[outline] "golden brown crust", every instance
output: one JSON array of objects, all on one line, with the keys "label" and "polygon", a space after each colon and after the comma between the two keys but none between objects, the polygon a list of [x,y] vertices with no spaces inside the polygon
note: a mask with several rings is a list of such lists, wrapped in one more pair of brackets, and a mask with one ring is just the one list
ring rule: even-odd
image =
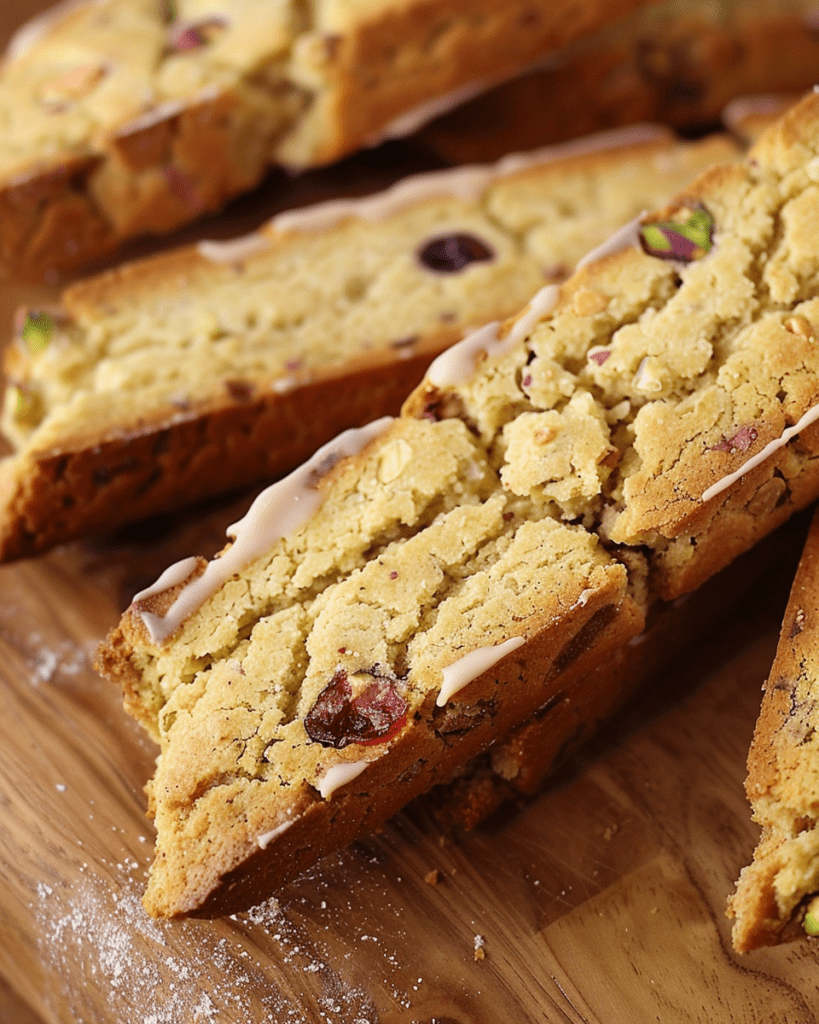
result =
[{"label": "golden brown crust", "polygon": [[[77,438],[71,448],[36,453],[23,461],[7,460],[0,464],[0,497],[5,531],[0,537],[0,560],[11,560],[43,552],[58,543],[101,532],[266,479],[272,479],[306,459],[315,449],[345,429],[397,412],[404,397],[422,377],[431,357],[456,338],[444,331],[407,359],[384,352],[377,361],[365,358],[333,368],[282,393],[253,388],[253,396],[187,414],[172,410],[156,424],[146,423],[121,428],[113,436]],[[343,402],[338,402],[339,386],[343,386]]]},{"label": "golden brown crust", "polygon": [[[611,653],[603,663],[591,649],[576,666],[570,687],[563,685],[564,698],[536,713],[494,749],[471,763],[458,779],[441,787],[432,801],[441,820],[469,829],[476,827],[505,802],[534,796],[554,769],[635,694],[650,678],[657,678],[688,649],[720,631],[729,611],[739,606],[753,588],[765,583],[772,575],[794,562],[806,528],[802,517],[774,533],[703,584],[691,598],[657,603],[651,607],[643,633]],[[575,733],[557,719],[572,715]]]},{"label": "golden brown crust", "polygon": [[[533,0],[517,0],[499,5],[491,0],[455,0],[442,6],[438,0],[399,4],[379,18],[362,25],[357,33],[342,37],[335,53],[337,88],[323,100],[329,114],[328,140],[316,156],[325,163],[373,138],[396,117],[436,96],[445,97],[469,82],[495,82],[528,67],[578,37],[645,4],[645,0],[618,0],[608,5],[560,0],[547,4]],[[285,163],[292,143],[284,142]],[[400,52],[396,52],[396,40],[401,40]]]},{"label": "golden brown crust", "polygon": [[[464,692],[464,706],[482,708],[484,713],[471,717],[466,732],[460,724],[458,696],[441,709],[433,706],[434,694],[428,699],[418,720],[391,744],[389,752],[372,762],[360,778],[326,801],[306,788],[294,795],[293,824],[276,839],[275,850],[264,850],[252,841],[237,849],[228,839],[209,852],[207,863],[187,869],[184,892],[164,893],[155,880],[146,893],[145,904],[150,913],[159,916],[218,917],[245,909],[263,893],[275,891],[323,856],[350,843],[356,836],[386,820],[413,798],[451,775],[463,762],[503,736],[521,720],[562,692],[566,675],[576,676],[570,667],[560,670],[560,659],[567,654],[565,622],[560,619],[538,627],[522,649],[505,657],[501,662],[472,681]],[[642,629],[643,617],[623,589],[623,575],[615,572],[600,582],[594,595],[581,610],[573,609],[571,626],[575,637],[596,619],[604,618],[607,626],[592,639],[594,657],[601,661]],[[577,726],[573,717],[554,730],[552,739],[571,741]]]},{"label": "golden brown crust", "polygon": [[[102,422],[90,416],[40,443],[21,444],[17,467],[4,467],[0,560],[41,552],[56,543],[106,529],[276,475],[292,467],[340,430],[398,410],[401,399],[419,382],[428,361],[471,327],[468,273],[463,279],[441,282],[462,313],[407,337],[341,361],[337,355],[310,371],[296,370],[282,378],[231,382],[223,367],[202,399],[188,405],[154,408],[128,414],[113,400]],[[261,243],[267,270],[257,271],[252,263],[220,266],[191,245],[123,265],[70,286],[61,296],[62,314],[53,318],[77,334],[76,352],[84,352],[79,340],[99,326],[110,335],[127,311],[134,324],[142,317],[145,350],[150,346],[153,303],[174,308],[183,289],[204,307],[214,286],[227,277],[240,284],[243,273],[277,275],[279,266],[310,266],[312,240],[341,255],[349,245],[342,222],[337,232],[333,226],[310,233],[272,223],[248,239],[252,245]],[[724,135],[685,145],[650,127],[597,140],[541,156],[532,166],[494,179],[495,201],[508,204],[514,218],[517,203],[531,204],[553,182],[577,182],[579,196],[598,175],[601,219],[625,203],[639,203],[645,193],[621,184],[623,162],[633,162],[636,177],[660,191],[664,169],[683,181],[689,169],[734,156],[734,147]],[[556,259],[519,251],[517,242],[510,243],[509,269],[516,268],[514,286],[500,269],[481,297],[486,320],[511,314],[539,282],[543,263],[571,263],[581,254],[588,219],[584,206],[562,234],[549,243]],[[33,355],[18,341],[4,350],[7,376],[25,391],[37,373]],[[423,216],[426,207],[451,205],[456,223],[473,215],[455,199],[438,200],[432,190],[397,210],[395,217]],[[344,341],[347,350],[361,353],[368,333],[369,306]],[[423,282],[422,296],[434,294],[439,279],[434,275]],[[397,259],[415,243],[390,245]],[[553,274],[567,273],[567,267],[551,266]],[[611,197],[606,191],[609,174],[613,183]],[[267,295],[253,300],[264,308]]]},{"label": "golden brown crust", "polygon": [[[819,37],[809,17],[813,5],[810,0],[784,5],[772,0],[768,4],[735,5],[694,3],[661,3],[639,11],[567,48],[558,63],[500,86],[430,125],[422,134],[424,141],[446,158],[460,161],[492,159],[514,147],[531,147],[609,127],[653,119],[680,127],[717,123],[725,106],[739,96],[773,92],[793,94],[791,103],[813,86],[819,53]],[[749,118],[742,139],[756,138],[762,118]],[[548,109],[549,118],[532,118],[531,110]]]},{"label": "golden brown crust", "polygon": [[520,0],[499,6],[488,0],[466,0],[444,5],[438,0],[418,0],[412,3],[379,4],[375,10],[349,18],[338,33],[316,25],[296,36],[292,51],[299,70],[272,83],[256,82],[253,74],[159,110],[149,121],[131,117],[87,140],[82,156],[66,150],[44,164],[21,167],[0,189],[0,267],[6,274],[31,279],[53,271],[73,271],[110,253],[125,240],[146,233],[164,233],[221,207],[229,198],[253,187],[274,163],[304,168],[330,162],[373,142],[394,117],[465,86],[516,74],[566,41],[649,0],[616,0],[607,4]]},{"label": "golden brown crust", "polygon": [[[272,748],[272,762],[250,750],[247,775],[235,772],[234,729],[226,726],[203,758],[197,745],[238,688],[239,671],[227,656],[175,689],[168,701],[163,750],[152,793],[160,836],[160,860],[145,902],[153,914],[222,912],[251,897],[255,881],[274,885],[414,795],[417,778],[427,787],[559,694],[542,688],[544,674],[581,658],[585,625],[619,599],[604,600],[605,581],[643,588],[643,605],[676,594],[717,569],[816,489],[813,430],[804,430],[796,443],[784,429],[819,410],[812,346],[817,318],[815,237],[804,209],[817,193],[804,167],[819,147],[819,101],[812,96],[762,141],[744,167],[711,170],[665,210],[644,222],[655,230],[638,235],[636,223],[560,290],[545,288],[519,318],[479,332],[434,367],[404,416],[366,458],[348,463],[349,471],[375,474],[383,452],[414,430],[426,458],[407,444],[403,465],[438,483],[437,499],[456,503],[431,525],[401,518],[409,534],[373,555],[372,536],[357,529],[346,534],[363,545],[328,585],[323,545],[343,527],[327,504],[309,520],[295,556],[281,570],[298,574],[308,561],[323,571],[318,590],[287,597],[274,627],[271,616],[241,651],[255,672],[264,650],[264,689],[270,692],[268,651],[277,649],[285,616],[292,624],[286,642],[310,656],[295,669],[283,661],[284,693],[297,686],[304,716],[287,719],[297,742]],[[425,607],[426,588],[441,570],[436,556],[426,563],[431,575],[404,591],[389,559],[427,553],[446,525],[458,553],[464,549],[463,521],[493,514],[515,537],[491,565],[546,631],[529,634],[525,677],[521,658],[509,656],[487,679],[513,684],[509,666],[531,687],[483,714],[481,700],[493,700],[497,691],[471,687],[467,695],[477,721],[448,748],[429,708],[447,653],[472,645],[482,626],[472,615],[490,583],[481,563],[462,567],[453,604],[435,616],[433,633],[407,619],[408,644],[383,656],[416,682],[426,710],[397,740],[363,781],[293,822],[286,816],[291,786],[301,808],[300,779],[318,787],[326,745],[304,726],[343,656],[371,666],[381,661],[396,608],[390,586],[399,588],[414,612]],[[211,638],[214,619],[228,630],[255,617],[235,604],[255,588],[238,579],[186,620],[171,652],[143,645],[158,678],[160,658],[181,674],[192,652],[184,636]],[[543,554],[542,528],[603,553],[598,538],[622,564],[590,567],[583,557],[550,559],[547,587],[524,545],[535,537]],[[459,438],[471,461],[443,482],[435,470]],[[393,474],[374,485],[372,508],[382,509],[391,498]],[[271,828],[278,857],[258,854],[256,837]],[[244,796],[261,773],[273,783],[263,800]],[[368,626],[357,630],[353,652],[346,647],[351,607]],[[519,620],[506,603],[499,612],[506,638]],[[413,773],[399,802],[390,784],[406,769]],[[573,714],[555,716],[555,736],[565,739]],[[584,711],[619,695],[603,686]],[[264,579],[283,551],[270,548]],[[328,845],[310,848],[319,829]],[[333,756],[348,765],[360,752]],[[241,869],[250,856],[253,880]]]}]

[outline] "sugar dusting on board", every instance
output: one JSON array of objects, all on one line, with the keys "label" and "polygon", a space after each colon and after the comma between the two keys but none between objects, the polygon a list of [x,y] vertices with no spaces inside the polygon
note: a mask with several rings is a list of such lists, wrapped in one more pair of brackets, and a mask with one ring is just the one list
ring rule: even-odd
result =
[{"label": "sugar dusting on board", "polygon": [[49,683],[59,673],[66,676],[74,676],[86,669],[89,663],[88,654],[70,640],[63,640],[51,645],[46,644],[40,633],[32,632],[28,638],[30,668],[31,672],[30,679],[34,686]]},{"label": "sugar dusting on board", "polygon": [[[76,1021],[88,1020],[94,1011],[85,996],[86,987],[93,986],[97,999],[104,999],[109,1018],[136,1024],[203,1024],[253,1020],[255,1024],[376,1024],[378,1017],[366,992],[346,983],[328,963],[324,953],[289,923],[278,901],[272,900],[248,913],[224,922],[160,922],[149,918],[140,904],[142,867],[130,859],[116,866],[128,876],[114,885],[88,872],[69,888],[40,882],[33,905],[39,925],[40,958],[63,980],[64,990],[47,1001],[63,1015],[68,1010]],[[318,976],[320,994],[306,999],[296,972]],[[261,949],[273,945],[275,970]],[[294,1004],[288,990],[296,991],[304,1011]]]},{"label": "sugar dusting on board", "polygon": [[[412,873],[414,866],[395,861],[396,836],[380,840],[377,836],[330,856],[290,885],[278,899],[271,898],[245,913],[217,921],[156,921],[146,914],[140,901],[145,879],[144,847],[122,848],[115,860],[81,864],[72,882],[47,880],[38,885],[30,906],[37,928],[38,955],[46,983],[41,996],[47,1019],[65,1019],[85,1024],[98,1020],[154,1024],[382,1024],[387,1006],[429,1020],[428,1008],[437,1002],[436,954],[418,956],[414,929],[407,918],[405,869]],[[457,961],[460,970],[473,961],[477,921],[461,922]],[[96,828],[109,828],[94,805]],[[473,978],[472,997],[480,1000],[481,990]],[[92,842],[79,844],[91,859]],[[401,826],[389,822],[386,833]],[[440,860],[440,836],[434,860]]]}]

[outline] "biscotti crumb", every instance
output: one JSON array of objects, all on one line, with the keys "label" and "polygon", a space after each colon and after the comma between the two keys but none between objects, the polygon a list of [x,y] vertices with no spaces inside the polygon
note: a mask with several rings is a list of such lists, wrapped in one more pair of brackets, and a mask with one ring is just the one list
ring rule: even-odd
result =
[{"label": "biscotti crumb", "polygon": [[433,886],[437,886],[441,878],[441,873],[436,867],[427,873],[424,877],[424,881],[429,885]]},{"label": "biscotti crumb", "polygon": [[474,937],[473,948],[474,949],[473,958],[476,961],[480,961],[484,960],[486,955],[485,950],[485,938],[481,935],[476,934]]}]

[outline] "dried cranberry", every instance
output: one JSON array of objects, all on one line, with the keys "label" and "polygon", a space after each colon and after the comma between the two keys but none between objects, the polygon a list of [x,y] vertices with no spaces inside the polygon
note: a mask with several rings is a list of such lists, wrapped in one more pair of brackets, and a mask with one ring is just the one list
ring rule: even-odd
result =
[{"label": "dried cranberry", "polygon": [[328,685],[322,690],[304,722],[306,731],[310,739],[323,745],[341,749],[352,743],[366,745],[386,742],[400,730],[406,722],[407,704],[397,691],[395,679],[373,673],[373,682],[355,698],[346,671],[338,670]]},{"label": "dried cranberry", "polygon": [[171,51],[187,51],[199,49],[209,44],[218,33],[224,30],[227,26],[226,19],[219,17],[210,17],[195,23],[176,25],[170,30],[168,45]]},{"label": "dried cranberry", "polygon": [[418,250],[417,257],[424,266],[437,273],[457,273],[470,263],[493,260],[495,252],[485,243],[475,236],[463,232],[454,235],[435,237]]},{"label": "dried cranberry", "polygon": [[232,399],[237,402],[249,402],[253,396],[255,390],[254,385],[250,382],[239,379],[229,379],[225,381],[225,387]]},{"label": "dried cranberry", "polygon": [[173,165],[168,165],[162,168],[164,177],[169,188],[173,195],[186,205],[194,209],[202,209],[203,202],[198,192],[193,177]]},{"label": "dried cranberry", "polygon": [[729,438],[723,436],[718,444],[714,446],[711,450],[735,453],[738,451],[747,452],[756,440],[758,436],[757,430],[752,426],[747,425],[739,428],[734,435]]}]

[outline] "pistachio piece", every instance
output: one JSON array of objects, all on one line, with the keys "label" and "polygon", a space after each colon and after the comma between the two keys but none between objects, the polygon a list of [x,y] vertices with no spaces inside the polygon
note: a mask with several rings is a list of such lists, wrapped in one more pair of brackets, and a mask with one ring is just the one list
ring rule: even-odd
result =
[{"label": "pistachio piece", "polygon": [[39,397],[23,384],[14,383],[9,385],[8,396],[9,408],[14,419],[21,423],[35,423],[40,417],[40,404]]},{"label": "pistachio piece", "polygon": [[32,354],[37,354],[45,350],[51,339],[54,328],[54,322],[51,316],[44,312],[34,311],[27,311],[20,333],[22,339]]},{"label": "pistachio piece", "polygon": [[665,259],[683,262],[689,262],[702,258],[712,248],[714,223],[712,216],[703,205],[697,204],[694,208],[682,207],[669,219],[646,223],[640,227],[640,240],[644,251],[650,255]]}]

